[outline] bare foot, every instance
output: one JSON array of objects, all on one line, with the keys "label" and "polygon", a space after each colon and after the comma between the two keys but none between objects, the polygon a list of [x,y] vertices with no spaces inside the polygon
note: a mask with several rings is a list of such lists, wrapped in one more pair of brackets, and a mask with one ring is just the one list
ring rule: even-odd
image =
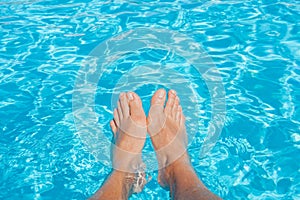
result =
[{"label": "bare foot", "polygon": [[[171,199],[220,199],[208,190],[197,176],[189,162],[188,156],[186,152],[187,141],[187,137],[184,124],[184,118],[181,107],[179,104],[179,99],[174,91],[169,91],[168,100],[165,107],[166,92],[163,90],[158,90],[152,98],[150,111],[147,119],[148,131],[151,136],[152,142],[155,149],[160,167],[159,176],[159,182],[161,186],[166,187],[170,190]],[[136,171],[135,166],[141,164],[141,151],[145,143],[146,131],[146,118],[142,106],[140,98],[134,93],[130,92],[125,95],[124,93],[120,95],[120,99],[118,103],[118,107],[114,112],[114,119],[110,124],[114,134],[115,142],[113,149],[113,158],[114,170],[108,179],[91,199],[103,199],[107,200],[122,199],[128,199],[131,194],[134,190],[135,183],[139,192],[143,188],[144,177],[134,177]]]},{"label": "bare foot", "polygon": [[112,160],[114,169],[103,185],[90,199],[103,200],[128,199],[132,193],[136,193],[141,191],[146,183],[145,174],[143,171],[139,171],[139,167],[143,166],[141,156],[141,152],[144,145],[147,131],[146,124],[146,117],[142,107],[141,101],[137,94],[130,92],[126,93],[121,93],[118,103],[118,107],[114,111],[114,119],[109,123],[114,134],[114,144],[112,144]]},{"label": "bare foot", "polygon": [[160,88],[153,96],[151,102],[151,106],[147,120],[148,128],[148,133],[150,134],[153,145],[155,149],[158,160],[160,170],[159,171],[158,180],[159,184],[163,187],[168,187],[168,171],[166,167],[171,165],[173,162],[180,163],[184,163],[189,165],[189,159],[186,153],[187,142],[187,138],[185,126],[185,118],[183,114],[182,109],[179,102],[179,98],[174,90],[170,90],[168,93],[168,100],[166,103],[165,108],[164,106],[166,98],[166,91]]},{"label": "bare foot", "polygon": [[141,152],[145,142],[146,134],[147,130],[146,125],[146,117],[142,107],[142,103],[138,95],[133,92],[121,93],[118,103],[118,107],[114,111],[114,119],[110,123],[111,128],[114,134],[115,145],[113,145],[113,168],[119,170],[128,172],[135,173],[137,166],[141,164]]}]

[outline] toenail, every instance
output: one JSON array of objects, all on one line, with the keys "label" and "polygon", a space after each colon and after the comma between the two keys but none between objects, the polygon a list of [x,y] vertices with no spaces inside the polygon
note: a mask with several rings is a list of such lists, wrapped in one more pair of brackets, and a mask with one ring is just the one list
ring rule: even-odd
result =
[{"label": "toenail", "polygon": [[162,90],[160,90],[158,94],[158,98],[163,98],[164,96],[164,91]]},{"label": "toenail", "polygon": [[127,95],[129,99],[129,100],[133,100],[133,94],[132,93],[128,93]]},{"label": "toenail", "polygon": [[175,90],[171,90],[171,92],[172,94],[176,95],[176,91]]},{"label": "toenail", "polygon": [[121,92],[123,93],[120,93],[120,97],[124,97],[125,93]]}]

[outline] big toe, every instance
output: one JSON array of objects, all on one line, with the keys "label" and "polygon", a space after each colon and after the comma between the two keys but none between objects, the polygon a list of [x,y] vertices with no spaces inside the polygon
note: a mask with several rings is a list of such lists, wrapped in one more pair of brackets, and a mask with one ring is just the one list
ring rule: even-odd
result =
[{"label": "big toe", "polygon": [[153,136],[158,133],[160,132],[164,125],[166,120],[166,118],[164,114],[164,106],[166,98],[166,91],[163,89],[158,89],[154,94],[151,100],[151,106],[149,111],[149,115],[147,119],[148,131],[151,136]]},{"label": "big toe", "polygon": [[128,91],[127,96],[129,103],[130,115],[133,121],[134,121],[140,124],[141,125],[145,125],[145,114],[143,109],[141,100],[137,94],[133,92],[129,92]]},{"label": "big toe", "polygon": [[166,91],[163,89],[159,89],[154,93],[152,98],[151,101],[151,106],[149,112],[149,116],[147,120],[149,125],[152,121],[153,120],[157,120],[159,121],[163,116],[164,106],[166,98]]},{"label": "big toe", "polygon": [[164,89],[160,89],[156,91],[153,96],[151,100],[151,106],[158,105],[164,106],[164,105],[166,98],[166,91]]}]

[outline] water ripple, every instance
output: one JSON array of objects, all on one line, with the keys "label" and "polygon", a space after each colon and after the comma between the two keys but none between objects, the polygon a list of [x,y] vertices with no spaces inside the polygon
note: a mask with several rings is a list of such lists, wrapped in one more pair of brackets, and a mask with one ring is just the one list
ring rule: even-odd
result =
[{"label": "water ripple", "polygon": [[[97,190],[110,170],[94,158],[85,148],[76,132],[73,120],[71,103],[74,84],[79,69],[91,50],[101,42],[121,32],[140,27],[151,27],[168,29],[188,34],[204,48],[214,61],[222,77],[225,90],[227,111],[225,126],[218,142],[212,152],[205,157],[201,157],[198,153],[204,140],[212,113],[210,94],[200,76],[192,71],[190,65],[185,60],[165,51],[146,49],[143,53],[133,52],[107,68],[102,79],[107,84],[97,87],[96,104],[95,110],[107,137],[111,137],[108,124],[112,111],[108,101],[115,85],[117,91],[123,89],[122,84],[117,84],[120,78],[132,65],[145,67],[132,73],[137,77],[131,82],[119,82],[132,85],[143,98],[145,110],[149,110],[149,99],[157,86],[140,82],[141,78],[151,77],[158,82],[169,82],[172,87],[184,85],[193,89],[200,105],[193,107],[187,102],[196,102],[186,90],[181,92],[188,122],[195,118],[193,111],[199,111],[198,131],[189,147],[193,165],[205,184],[224,199],[299,199],[299,182],[300,116],[299,101],[300,69],[299,4],[296,0],[286,1],[209,1],[194,2],[178,1],[173,2],[165,1],[98,1],[94,0],[84,1],[7,1],[0,2],[0,161],[0,199],[54,199],[85,199]],[[131,199],[154,199],[159,196],[164,199],[168,198],[168,193],[159,187],[155,179],[157,173],[153,172],[153,179],[141,194],[134,195]],[[157,66],[168,69],[175,65],[180,65],[177,69],[182,75],[189,78],[189,84],[184,78],[173,75],[167,76],[141,62],[144,58],[157,62]],[[196,124],[189,124],[190,129],[195,131]],[[152,149],[149,144],[145,150]]]}]

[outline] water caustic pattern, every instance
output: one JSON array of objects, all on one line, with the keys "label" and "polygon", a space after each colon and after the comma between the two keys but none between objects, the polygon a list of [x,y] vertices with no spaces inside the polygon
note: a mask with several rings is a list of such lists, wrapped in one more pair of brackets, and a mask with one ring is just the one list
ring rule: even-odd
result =
[{"label": "water caustic pattern", "polygon": [[[99,134],[93,133],[81,134],[73,121],[76,116],[83,117],[77,109],[73,110],[72,96],[76,91],[76,82],[84,63],[90,59],[92,50],[103,42],[129,31],[142,28],[167,30],[183,34],[193,39],[209,55],[222,78],[226,101],[226,116],[221,134],[214,138],[213,148],[204,155],[200,154],[203,142],[206,138],[213,113],[213,97],[217,94],[208,85],[204,75],[198,73],[183,55],[177,54],[170,48],[157,48],[150,45],[112,58],[110,64],[102,71],[96,86],[94,97],[93,106],[86,105],[86,109],[91,109],[97,120],[101,134],[110,139],[109,122],[117,93],[127,86],[131,86],[142,97],[145,110],[149,109],[149,100],[154,90],[160,87],[179,89],[190,137],[189,151],[196,171],[210,189],[225,199],[299,199],[300,189],[300,133],[300,13],[299,1],[203,1],[196,3],[181,1],[102,1],[0,1],[0,195],[0,199],[85,199],[98,189],[110,170],[108,161],[99,162],[97,147],[103,145]],[[168,193],[159,187],[156,181],[157,171],[148,172],[153,178],[146,186],[142,193],[132,196],[131,199],[167,199]],[[148,138],[144,149],[146,153],[152,151]],[[99,64],[90,62],[91,70]],[[104,56],[115,50],[109,49],[104,52]],[[109,151],[99,150],[104,155],[109,155]]]}]

